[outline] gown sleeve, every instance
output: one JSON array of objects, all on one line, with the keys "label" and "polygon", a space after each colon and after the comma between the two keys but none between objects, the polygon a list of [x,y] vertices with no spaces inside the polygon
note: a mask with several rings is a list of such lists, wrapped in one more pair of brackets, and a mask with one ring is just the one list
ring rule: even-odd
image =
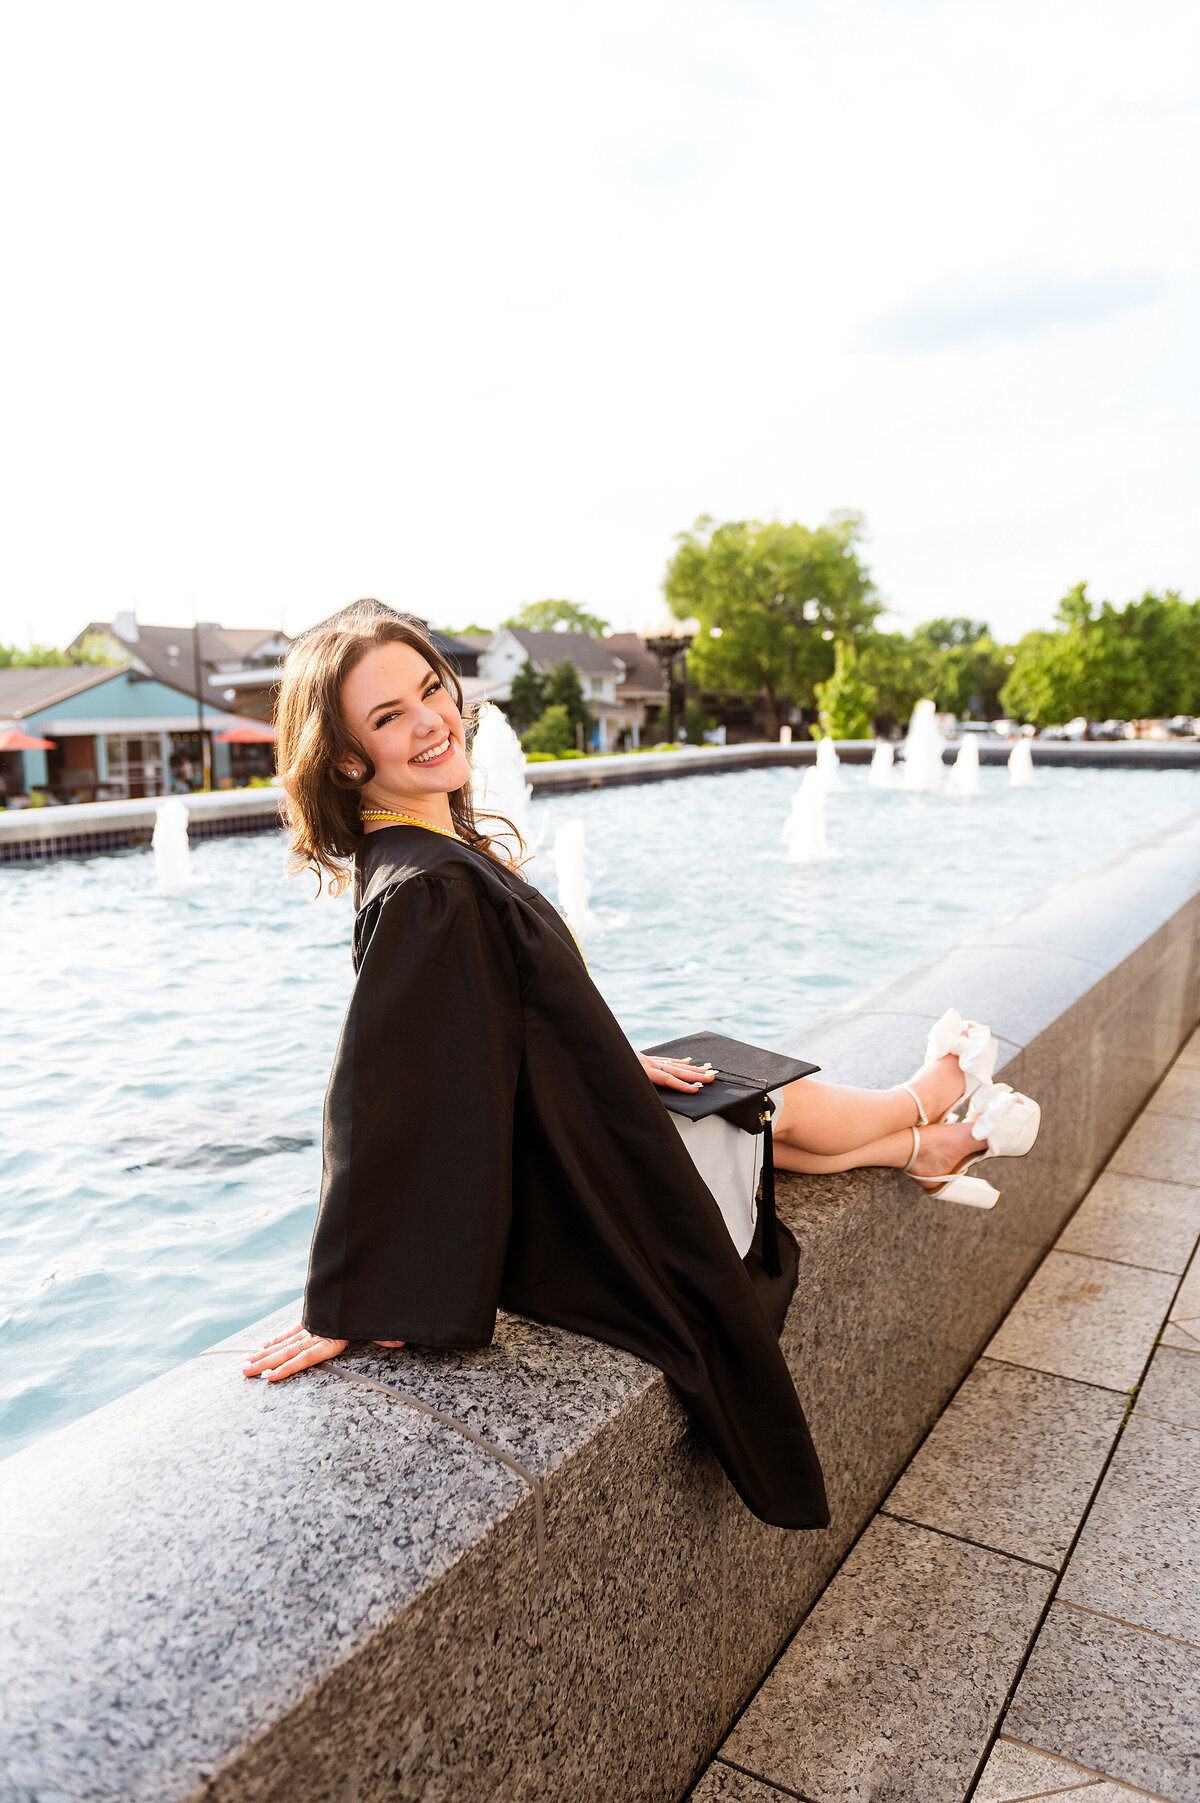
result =
[{"label": "gown sleeve", "polygon": [[393,1339],[428,1346],[479,1347],[492,1340],[511,1216],[514,1100],[523,1049],[524,1029],[516,964],[496,913],[469,878],[422,874],[403,881],[364,907],[356,920],[357,978],[338,1046],[325,1104],[323,1182],[305,1292],[304,1325],[314,1333],[341,1339]]}]

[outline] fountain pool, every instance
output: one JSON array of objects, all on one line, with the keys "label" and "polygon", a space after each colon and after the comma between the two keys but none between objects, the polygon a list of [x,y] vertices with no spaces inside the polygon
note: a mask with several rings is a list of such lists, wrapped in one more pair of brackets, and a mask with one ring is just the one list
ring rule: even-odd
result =
[{"label": "fountain pool", "polygon": [[[349,900],[311,902],[311,880],[287,881],[281,836],[205,840],[191,848],[191,882],[174,894],[159,887],[149,849],[0,870],[4,1034],[0,1044],[0,1450],[6,1451],[105,1402],[299,1293],[319,1180],[322,1094],[351,979]],[[814,865],[789,862],[782,832],[801,773],[780,767],[538,800],[531,811],[544,848],[531,874],[553,895],[555,863],[546,850],[568,820],[582,821],[589,889],[586,952],[593,975],[636,1044],[707,1025],[766,1043],[954,943],[1033,896],[1200,806],[1200,772],[1039,770],[1035,790],[1014,789],[1004,769],[983,769],[976,800],[870,786],[866,769],[844,769],[825,810],[830,857]]]}]

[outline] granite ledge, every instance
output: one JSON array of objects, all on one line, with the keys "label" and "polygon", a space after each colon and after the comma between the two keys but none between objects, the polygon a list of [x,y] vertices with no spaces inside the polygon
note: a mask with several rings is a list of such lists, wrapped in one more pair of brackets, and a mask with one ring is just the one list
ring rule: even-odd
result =
[{"label": "granite ledge", "polygon": [[[0,1675],[10,1707],[0,1738],[2,1803],[180,1803],[203,1794],[215,1803],[372,1803],[387,1796],[441,1803],[462,1795],[628,1794],[635,1769],[641,1795],[670,1803],[704,1762],[931,1426],[1199,1016],[1200,822],[1144,861],[1189,890],[1176,915],[1149,935],[1174,934],[1171,959],[1134,952],[1098,976],[1064,978],[1055,1004],[1022,998],[1006,1053],[1009,1072],[1052,1075],[1065,1038],[1077,1049],[1068,1107],[1055,1105],[1034,1155],[1008,1167],[1003,1208],[988,1214],[934,1203],[896,1172],[780,1182],[781,1211],[802,1245],[802,1278],[783,1337],[827,1469],[836,1527],[810,1536],[765,1528],[740,1509],[661,1376],[628,1354],[509,1317],[487,1353],[389,1356],[354,1347],[349,1362],[470,1421],[545,1480],[550,1572],[539,1586],[531,1491],[521,1479],[449,1431],[323,1372],[274,1389],[241,1381],[235,1357],[198,1358],[14,1456],[0,1471]],[[929,1023],[948,1002],[976,1006],[957,986],[958,953],[806,1031],[804,1041],[834,1080],[894,1082],[916,1067]],[[1079,887],[1076,935],[1085,935],[1088,904],[1111,909],[1138,853]],[[1109,1023],[1123,1009],[1158,1022],[1134,1068]],[[230,1338],[240,1346],[295,1317],[291,1307]],[[585,1770],[574,1725],[587,1716]],[[589,1710],[598,1685],[613,1706]],[[521,1728],[539,1722],[536,1747]]]}]

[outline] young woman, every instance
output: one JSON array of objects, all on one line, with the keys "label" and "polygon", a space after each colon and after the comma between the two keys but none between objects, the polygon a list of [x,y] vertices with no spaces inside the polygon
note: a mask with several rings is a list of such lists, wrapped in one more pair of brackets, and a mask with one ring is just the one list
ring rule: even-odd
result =
[{"label": "young woman", "polygon": [[[754,1244],[743,1259],[655,1089],[697,1091],[713,1073],[633,1050],[590,979],[567,925],[474,816],[460,685],[418,622],[363,601],[306,634],[289,652],[278,708],[278,754],[297,860],[337,891],[354,878],[356,979],[326,1097],[322,1191],[300,1326],[270,1342],[243,1369],[276,1382],[340,1353],[352,1338],[398,1346],[481,1347],[492,1341],[497,1306],[628,1348],[666,1372],[747,1505],[764,1520],[787,1527],[821,1527],[828,1518],[819,1463],[777,1338],[796,1280],[796,1243],[781,1229],[782,1274],[770,1276]],[[774,1163],[792,1171],[837,1171],[867,1164],[896,1165],[942,1193],[966,1182],[965,1165],[1033,1139],[1037,1106],[987,1082],[996,1050],[989,1033],[948,1015],[931,1038],[928,1058],[906,1086],[874,1093],[803,1079],[782,1090]],[[986,1102],[962,1122],[950,1115],[969,1088]]]}]

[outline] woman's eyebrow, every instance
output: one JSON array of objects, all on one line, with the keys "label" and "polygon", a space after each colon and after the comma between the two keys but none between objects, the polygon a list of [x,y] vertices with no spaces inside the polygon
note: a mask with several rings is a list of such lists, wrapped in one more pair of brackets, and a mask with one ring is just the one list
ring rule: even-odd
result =
[{"label": "woman's eyebrow", "polygon": [[[403,699],[399,698],[374,704],[368,711],[368,719],[382,709],[398,707],[403,705]],[[416,686],[419,689],[424,687],[428,681],[436,676],[435,672],[428,668]]]}]

